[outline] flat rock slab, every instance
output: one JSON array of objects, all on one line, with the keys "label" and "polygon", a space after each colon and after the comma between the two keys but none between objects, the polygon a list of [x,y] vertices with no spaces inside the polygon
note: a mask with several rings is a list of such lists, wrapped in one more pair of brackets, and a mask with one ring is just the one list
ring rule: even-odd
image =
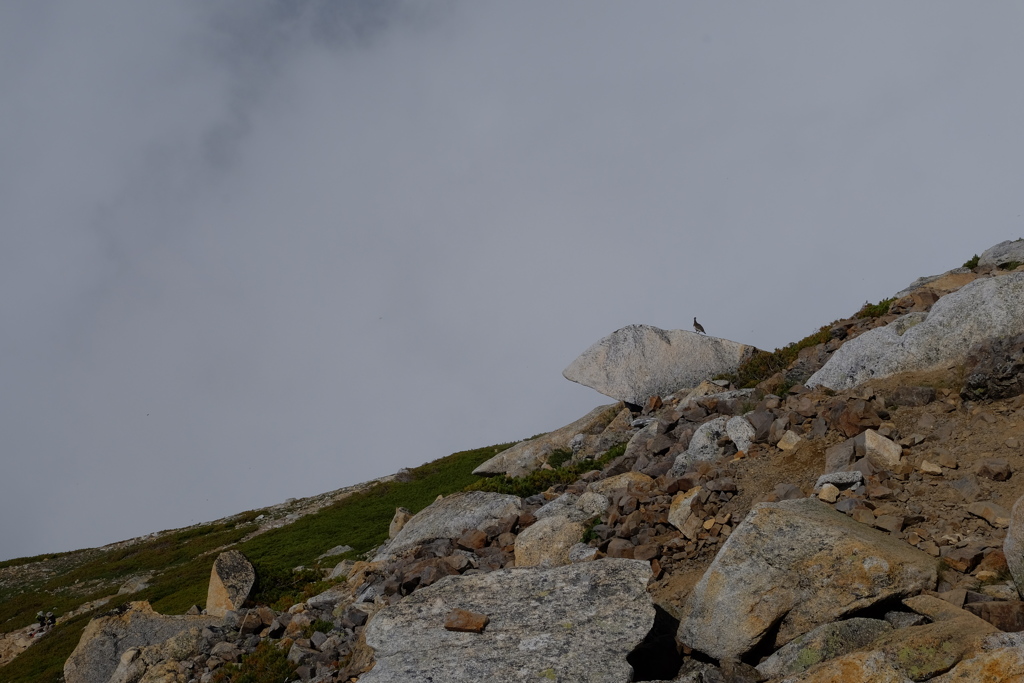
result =
[{"label": "flat rock slab", "polygon": [[[647,562],[607,558],[548,570],[507,569],[469,576],[450,576],[379,612],[366,626],[366,641],[376,652],[377,665],[360,679],[361,683],[437,683],[478,683],[482,681],[579,681],[617,683],[632,680],[632,669],[625,658],[644,638],[653,624],[655,611],[645,587],[652,573]],[[446,617],[456,608],[487,616],[490,620],[482,634],[444,630]]]},{"label": "flat rock slab", "polygon": [[129,602],[127,608],[93,619],[86,627],[77,646],[64,664],[64,680],[68,683],[94,683],[108,681],[117,668],[122,656],[130,649],[160,644],[190,628],[218,625],[222,622],[219,618],[208,616],[166,616],[153,611],[148,602]]},{"label": "flat rock slab", "polygon": [[740,343],[681,330],[666,330],[646,325],[630,325],[616,331],[592,345],[562,372],[566,378],[594,389],[605,395],[636,405],[643,405],[651,396],[666,396],[684,388],[695,387],[703,381],[720,374],[733,373],[757,348]]},{"label": "flat rock slab", "polygon": [[521,509],[521,499],[516,496],[482,491],[472,491],[453,494],[435,502],[412,517],[393,538],[380,547],[373,561],[384,561],[404,551],[431,540],[441,538],[458,538],[468,529],[480,529],[490,523],[513,514],[518,515]]},{"label": "flat rock slab", "polygon": [[892,626],[883,620],[860,618],[854,618],[847,620],[823,625],[790,642],[756,667],[762,675],[772,678],[800,673],[819,663],[857,650],[892,630]]},{"label": "flat rock slab", "polygon": [[579,434],[588,435],[600,434],[612,421],[623,408],[619,403],[597,407],[583,417],[564,427],[536,438],[521,442],[505,450],[478,466],[472,473],[485,476],[506,474],[515,477],[524,476],[540,467],[554,451],[561,449],[569,449],[571,440]]},{"label": "flat rock slab", "polygon": [[[808,379],[806,386],[824,386],[837,390],[849,389],[875,377],[884,377],[903,372],[925,370],[946,366],[963,361],[974,346],[987,340],[1024,333],[1024,273],[1012,273],[1004,276],[978,279],[938,300],[928,314],[914,313],[896,320],[888,325],[873,329],[847,342],[836,351],[824,366]],[[912,318],[916,324],[909,325],[907,321]]]},{"label": "flat rock slab", "polygon": [[757,505],[729,537],[685,603],[677,636],[681,643],[721,660],[736,659],[753,649],[774,627],[778,629],[774,645],[780,646],[818,626],[887,599],[912,595],[935,587],[937,566],[936,559],[882,532],[860,524],[812,497]]}]

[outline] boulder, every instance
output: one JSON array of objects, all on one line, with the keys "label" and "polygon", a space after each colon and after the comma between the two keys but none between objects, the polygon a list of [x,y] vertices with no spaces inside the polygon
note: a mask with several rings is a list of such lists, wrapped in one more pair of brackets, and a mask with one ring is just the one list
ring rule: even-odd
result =
[{"label": "boulder", "polygon": [[1006,265],[1012,262],[1020,263],[1024,263],[1024,239],[1012,240],[1014,241],[1007,240],[995,245],[984,251],[979,258],[978,267],[997,267]]},{"label": "boulder", "polygon": [[562,566],[570,563],[569,550],[580,541],[586,528],[583,523],[564,515],[554,515],[544,517],[520,532],[515,538],[515,567],[542,566]]},{"label": "boulder", "polygon": [[822,625],[792,641],[780,649],[756,667],[761,674],[770,678],[798,674],[821,662],[861,649],[869,643],[892,630],[892,626],[884,620],[861,618],[852,619]]},{"label": "boulder", "polygon": [[213,564],[206,602],[206,610],[209,615],[221,617],[227,612],[240,609],[248,598],[255,584],[256,577],[254,568],[244,555],[236,550],[229,550],[220,554]]},{"label": "boulder", "polygon": [[[654,621],[655,610],[645,589],[652,572],[647,562],[607,558],[545,570],[512,568],[474,575],[447,577],[376,614],[365,629],[366,642],[376,650],[376,666],[360,678],[361,683],[423,683],[441,681],[457,683],[493,680],[505,682],[551,680],[621,683],[632,679],[632,668],[625,658],[646,636]],[[483,633],[469,633],[444,630],[445,617],[456,607],[488,617],[489,623]]]},{"label": "boulder", "polygon": [[882,601],[910,595],[935,587],[937,563],[931,556],[885,534],[851,519],[814,498],[757,504],[728,538],[684,605],[677,638],[681,643],[718,659],[736,659],[756,647],[765,636],[775,630],[774,646],[780,646],[818,626]]},{"label": "boulder", "polygon": [[906,288],[897,293],[893,298],[900,299],[924,287],[939,294],[945,294],[957,290],[978,277],[971,269],[964,267],[959,267],[938,275],[919,277]]},{"label": "boulder", "polygon": [[[928,313],[912,313],[884,326],[870,330],[847,342],[834,353],[828,362],[807,381],[807,386],[824,386],[837,390],[848,389],[874,377],[883,377],[902,372],[925,370],[952,365],[964,361],[973,347],[989,339],[1024,334],[1024,273],[1012,273],[1002,277],[978,279],[939,300]],[[908,327],[905,319],[913,317],[921,322]]]},{"label": "boulder", "polygon": [[872,651],[870,652],[854,652],[822,663],[801,674],[784,679],[781,683],[908,683],[908,679],[882,652]]},{"label": "boulder", "polygon": [[133,673],[145,668],[136,663],[139,648],[161,644],[191,629],[219,625],[221,619],[210,616],[164,616],[153,611],[148,602],[132,602],[117,610],[94,619],[86,626],[77,646],[64,664],[64,680],[68,683],[93,683],[109,681],[120,666],[121,674]]},{"label": "boulder", "polygon": [[931,679],[932,683],[1019,683],[1024,680],[1024,633],[1001,633],[987,636],[982,642],[979,654],[962,660],[948,672]]},{"label": "boulder", "polygon": [[961,391],[961,396],[966,400],[1011,398],[1024,393],[1024,334],[1011,337],[988,340],[972,350],[965,365],[966,384]]},{"label": "boulder", "polygon": [[679,454],[669,472],[670,476],[678,477],[690,470],[692,465],[697,462],[717,460],[723,453],[722,447],[718,446],[719,439],[728,434],[729,419],[725,417],[718,417],[702,424],[695,432],[686,451]]},{"label": "boulder", "polygon": [[729,437],[736,446],[737,450],[745,452],[749,450],[751,444],[754,440],[755,434],[755,429],[751,423],[743,417],[736,416],[729,419],[726,425],[726,431]]},{"label": "boulder", "polygon": [[1003,550],[1010,573],[1020,595],[1024,596],[1024,497],[1020,497],[1015,503],[1012,509],[1006,536],[1004,540]]},{"label": "boulder", "polygon": [[389,538],[394,538],[412,517],[411,511],[404,507],[397,507],[392,520],[389,525]]},{"label": "boulder", "polygon": [[521,500],[517,496],[481,491],[456,493],[438,500],[412,517],[395,536],[380,547],[373,561],[384,561],[404,551],[428,541],[440,538],[457,538],[467,529],[481,529],[509,515],[518,515],[521,510]]},{"label": "boulder", "polygon": [[521,477],[537,469],[544,464],[552,453],[558,450],[570,450],[573,439],[579,435],[590,435],[601,434],[615,418],[623,408],[619,403],[596,408],[580,419],[566,426],[533,439],[521,442],[499,453],[476,468],[472,473],[483,476],[504,475],[515,477]]},{"label": "boulder", "polygon": [[631,325],[616,331],[592,345],[563,371],[563,376],[619,400],[642,406],[651,396],[666,396],[684,388],[693,387],[715,375],[733,373],[756,349],[752,346],[682,330],[663,330],[649,325]]}]

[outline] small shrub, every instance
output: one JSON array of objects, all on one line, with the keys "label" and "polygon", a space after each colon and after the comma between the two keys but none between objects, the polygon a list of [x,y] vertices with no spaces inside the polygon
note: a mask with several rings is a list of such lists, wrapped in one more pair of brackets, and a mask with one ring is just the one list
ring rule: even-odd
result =
[{"label": "small shrub", "polygon": [[797,357],[801,350],[827,342],[830,338],[831,325],[825,325],[816,332],[799,341],[790,344],[773,352],[757,351],[738,368],[734,382],[738,386],[745,388],[751,388],[778,372],[785,370]]},{"label": "small shrub", "polygon": [[979,257],[976,253],[974,256],[963,264],[963,267],[968,268],[972,270],[978,266],[979,261]]},{"label": "small shrub", "polygon": [[572,458],[573,454],[571,450],[565,449],[557,449],[549,455],[547,462],[550,466],[557,469]]},{"label": "small shrub", "polygon": [[332,622],[321,619],[316,619],[305,627],[303,631],[304,637],[309,638],[317,631],[321,632],[325,634],[329,633],[335,628]]},{"label": "small shrub", "polygon": [[465,490],[476,490],[510,494],[522,497],[528,497],[544,491],[554,486],[574,483],[584,472],[600,469],[625,452],[626,444],[624,443],[613,447],[597,459],[585,460],[556,469],[538,469],[523,477],[510,477],[506,475],[484,478],[467,486]]},{"label": "small shrub", "polygon": [[591,519],[587,524],[580,542],[587,544],[591,541],[597,539],[597,535],[594,531],[594,527],[600,524],[601,520],[599,516]]},{"label": "small shrub", "polygon": [[860,319],[869,318],[875,318],[880,317],[888,313],[892,303],[895,301],[895,298],[888,298],[881,301],[876,304],[865,303],[861,310],[856,314],[856,318]]},{"label": "small shrub", "polygon": [[284,683],[292,679],[295,674],[295,667],[287,659],[287,653],[270,640],[264,640],[258,645],[253,653],[243,657],[241,664],[228,664],[214,674],[211,683]]},{"label": "small shrub", "polygon": [[1003,270],[1010,271],[1014,270],[1022,264],[1018,261],[1010,261],[999,265],[999,268]]}]

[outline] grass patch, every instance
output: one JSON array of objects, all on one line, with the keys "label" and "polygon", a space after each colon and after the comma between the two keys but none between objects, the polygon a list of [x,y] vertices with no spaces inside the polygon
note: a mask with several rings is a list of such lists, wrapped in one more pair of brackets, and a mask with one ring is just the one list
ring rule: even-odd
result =
[{"label": "grass patch", "polygon": [[1003,270],[1010,271],[1014,270],[1020,266],[1022,262],[1016,261],[1011,261],[999,265],[998,267]]},{"label": "grass patch", "polygon": [[571,459],[573,455],[572,451],[567,449],[557,449],[549,455],[547,462],[552,468],[559,468]]},{"label": "grass patch", "polygon": [[887,314],[895,298],[887,298],[875,304],[866,303],[855,316],[857,319],[872,318],[877,318]]},{"label": "grass patch", "polygon": [[972,270],[977,267],[980,259],[979,255],[975,254],[974,256],[963,264],[963,267],[968,268]]},{"label": "grass patch", "polygon": [[802,349],[811,347],[827,342],[830,338],[831,324],[822,327],[816,332],[798,341],[772,352],[762,351],[757,351],[746,361],[740,365],[733,380],[734,384],[743,388],[751,388],[775,374],[785,370],[795,360]]},{"label": "grass patch", "polygon": [[292,679],[295,674],[296,667],[287,660],[287,653],[271,641],[264,640],[256,648],[254,652],[243,657],[241,664],[227,664],[212,677],[212,683],[283,683]]}]

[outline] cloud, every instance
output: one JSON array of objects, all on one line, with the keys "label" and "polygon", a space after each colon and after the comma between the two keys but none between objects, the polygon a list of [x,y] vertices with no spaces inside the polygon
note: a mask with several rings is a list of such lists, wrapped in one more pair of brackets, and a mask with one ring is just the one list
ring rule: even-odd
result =
[{"label": "cloud", "polygon": [[329,490],[445,455],[563,426],[605,399],[560,377],[561,370],[590,343],[629,322],[686,328],[695,314],[712,334],[773,348],[896,291],[915,277],[952,268],[993,243],[1019,236],[1022,96],[1012,87],[1021,49],[1011,33],[1019,10],[954,5],[737,7],[600,3],[194,2],[156,6],[112,0],[85,5],[53,0],[0,7],[0,249],[0,429],[5,466],[0,555],[15,556],[104,543]]}]

